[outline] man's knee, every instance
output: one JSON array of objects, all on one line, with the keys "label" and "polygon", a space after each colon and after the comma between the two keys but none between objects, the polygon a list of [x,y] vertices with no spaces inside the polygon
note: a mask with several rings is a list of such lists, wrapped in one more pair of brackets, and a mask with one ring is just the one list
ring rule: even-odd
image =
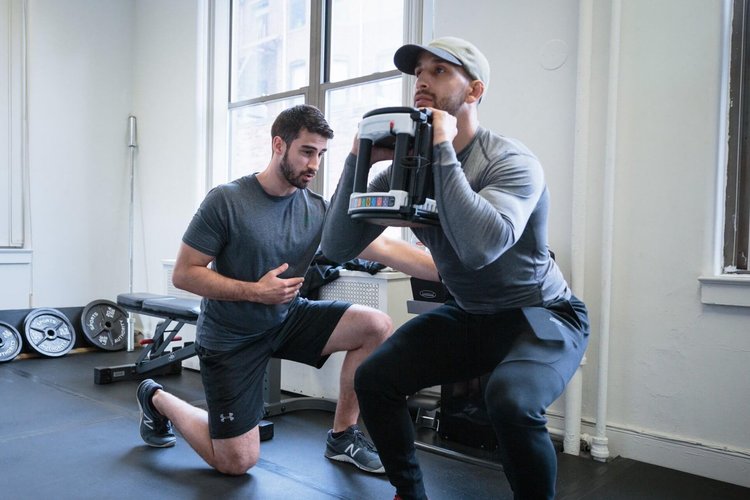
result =
[{"label": "man's knee", "polygon": [[393,332],[393,323],[390,316],[380,311],[373,312],[371,319],[371,327],[372,333],[378,340],[378,345],[385,341]]},{"label": "man's knee", "polygon": [[485,393],[485,400],[490,417],[494,422],[527,426],[542,425],[546,423],[544,415],[546,408],[557,396],[561,390],[559,377],[554,372],[550,373],[544,369],[545,377],[529,377],[506,376],[502,370],[496,372],[490,377]]},{"label": "man's knee", "polygon": [[361,346],[365,353],[370,353],[373,351],[388,339],[393,332],[393,324],[389,315],[377,310],[369,310],[360,324],[360,330],[363,334],[361,338]]},{"label": "man's knee", "polygon": [[257,464],[259,457],[257,453],[234,453],[230,454],[225,454],[214,456],[214,462],[216,463],[211,464],[217,471],[223,474],[236,476],[245,474],[253,467]]},{"label": "man's knee", "polygon": [[213,457],[208,463],[218,471],[224,474],[231,475],[242,475],[256,465],[259,459],[260,452],[258,431],[257,427],[252,430],[240,436],[232,438],[226,439],[213,440]]}]

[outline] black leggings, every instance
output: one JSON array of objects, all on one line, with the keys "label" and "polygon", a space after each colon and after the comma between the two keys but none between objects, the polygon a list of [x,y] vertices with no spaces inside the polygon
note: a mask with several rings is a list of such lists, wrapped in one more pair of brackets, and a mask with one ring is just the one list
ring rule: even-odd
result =
[{"label": "black leggings", "polygon": [[470,314],[451,302],[413,319],[402,326],[358,368],[355,379],[355,386],[364,422],[378,450],[390,481],[403,499],[427,498],[414,444],[414,428],[406,403],[407,397],[426,387],[465,381],[491,372],[485,393],[487,409],[499,442],[501,463],[517,499],[554,498],[557,464],[555,451],[546,427],[545,411],[561,394],[578,367],[587,346],[589,327],[585,305],[573,297],[546,308],[525,308],[484,315]]}]

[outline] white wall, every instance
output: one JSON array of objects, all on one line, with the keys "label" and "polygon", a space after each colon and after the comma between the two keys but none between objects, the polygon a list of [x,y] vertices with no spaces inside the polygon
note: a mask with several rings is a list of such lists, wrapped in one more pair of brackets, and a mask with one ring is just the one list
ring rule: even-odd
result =
[{"label": "white wall", "polygon": [[165,292],[161,260],[175,258],[184,231],[205,192],[205,160],[200,120],[205,114],[205,98],[199,77],[202,73],[201,47],[203,26],[199,25],[202,13],[200,0],[136,0],[133,33],[134,60],[132,69],[133,109],[138,122],[139,142],[137,154],[137,184],[138,210],[136,229],[137,262],[134,289],[161,293]]},{"label": "white wall", "polygon": [[127,286],[127,176],[126,121],[132,102],[132,47],[133,5],[132,1],[110,0],[97,1],[83,0],[28,0],[28,144],[30,192],[30,247],[33,252],[33,307],[82,306],[94,299],[112,298]]},{"label": "white wall", "polygon": [[[491,81],[486,95],[479,107],[480,123],[501,134],[519,139],[535,152],[545,167],[545,175],[553,189],[551,193],[554,206],[550,222],[550,240],[558,262],[569,277],[570,263],[571,202],[574,135],[573,123],[575,108],[577,21],[577,0],[520,1],[512,0],[471,2],[471,9],[465,3],[446,0],[436,0],[435,4],[434,37],[459,36],[473,42],[486,54],[491,66]],[[492,20],[483,23],[479,19]]]},{"label": "white wall", "polygon": [[[608,419],[611,453],[750,486],[750,434],[745,427],[750,408],[750,340],[747,309],[702,305],[697,277],[712,269],[718,146],[722,1],[698,0],[623,1],[616,129],[616,174]],[[138,184],[139,204],[136,289],[162,292],[161,259],[174,257],[182,233],[203,193],[202,126],[203,109],[200,49],[204,2],[171,0],[29,0],[29,122],[32,238],[35,304],[49,306],[83,305],[93,298],[111,297],[127,289],[127,173],[126,120],[131,112],[139,119]],[[573,245],[584,247],[583,282],[577,284],[590,308],[593,332],[584,375],[584,430],[592,434],[596,412],[601,300],[601,228],[610,2],[595,1],[587,157],[587,190],[583,201],[572,196],[577,123],[575,113],[578,25],[577,0],[477,0],[469,6],[446,0],[435,0],[434,35],[454,34],[474,41],[485,51],[493,66],[492,83],[479,115],[485,125],[526,142],[543,159],[552,195],[551,241],[567,276],[571,276]],[[572,226],[583,218],[586,241],[571,241]],[[568,56],[557,70],[544,68],[563,57]],[[583,215],[573,202],[588,208]]]},{"label": "white wall", "polygon": [[[750,340],[747,309],[702,305],[697,277],[712,270],[717,159],[720,143],[719,134],[721,79],[722,2],[666,0],[623,2],[617,135],[613,288],[610,423],[631,430],[640,430],[714,448],[743,452],[744,458],[712,474],[727,474],[750,486],[750,434],[746,427],[750,410]],[[643,458],[659,459],[656,452]]]},{"label": "white wall", "polygon": [[136,166],[134,257],[134,290],[163,291],[161,260],[175,257],[181,235],[204,191],[199,117],[203,115],[198,49],[203,35],[198,25],[202,2],[115,0],[27,0],[29,208],[26,250],[0,255],[0,279],[4,288],[0,307],[11,308],[83,306],[94,299],[113,299],[129,287],[129,184],[130,168],[127,144],[127,117],[133,113],[138,119],[138,144]]},{"label": "white wall", "polygon": [[[750,360],[749,309],[702,305],[698,277],[711,269],[715,220],[722,40],[722,2],[697,0],[629,0],[622,3],[620,59],[616,113],[615,205],[608,419],[611,456],[621,455],[750,486],[750,433],[746,428],[750,407]],[[595,2],[588,141],[586,213],[572,213],[572,188],[574,131],[582,122],[575,117],[575,70],[578,32],[578,2],[549,0],[474,2],[471,9],[447,0],[436,0],[435,36],[454,34],[475,41],[487,54],[494,69],[488,97],[479,110],[481,120],[503,134],[518,137],[536,150],[545,165],[552,196],[551,243],[570,278],[571,223],[574,216],[586,217],[584,283],[578,283],[591,310],[593,333],[584,373],[584,419],[591,424],[596,418],[602,276],[601,269],[604,149],[609,62],[610,2]],[[562,68],[550,72],[539,67],[545,44],[554,39],[562,40],[571,51]]]}]

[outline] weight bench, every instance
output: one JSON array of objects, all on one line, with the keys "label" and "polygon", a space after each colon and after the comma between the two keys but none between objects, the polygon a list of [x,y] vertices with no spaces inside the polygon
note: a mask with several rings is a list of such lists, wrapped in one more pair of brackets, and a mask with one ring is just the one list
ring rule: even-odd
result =
[{"label": "weight bench", "polygon": [[[196,324],[200,311],[200,298],[185,298],[147,293],[130,293],[117,295],[117,304],[129,312],[163,318],[156,328],[152,339],[142,341],[143,348],[135,363],[106,367],[95,367],[95,384],[106,384],[124,380],[139,380],[155,375],[179,374],[182,370],[182,361],[196,355],[193,342],[186,342],[182,348],[167,349],[170,343],[180,339],[177,334],[185,324]],[[317,410],[335,412],[337,400],[305,396],[281,399],[281,359],[272,358],[267,365],[263,388],[265,412],[265,418],[293,411],[304,410]]]},{"label": "weight bench", "polygon": [[184,324],[196,324],[200,310],[200,299],[180,298],[148,293],[118,294],[117,304],[128,311],[163,318],[156,328],[152,339],[142,341],[143,349],[135,363],[110,367],[95,367],[95,384],[105,384],[125,380],[139,380],[145,378],[145,375],[161,375],[182,373],[181,361],[196,355],[193,343],[186,343],[182,348],[176,347],[171,350],[166,349],[173,341],[182,340],[177,335]]}]

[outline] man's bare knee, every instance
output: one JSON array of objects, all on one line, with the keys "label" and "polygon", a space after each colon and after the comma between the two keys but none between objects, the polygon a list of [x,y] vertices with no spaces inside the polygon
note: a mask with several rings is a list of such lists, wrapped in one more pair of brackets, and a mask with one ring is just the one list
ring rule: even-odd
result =
[{"label": "man's bare knee", "polygon": [[236,455],[234,456],[217,457],[216,462],[213,466],[217,471],[223,474],[236,476],[245,474],[253,467],[257,464],[259,456],[255,455],[240,456]]},{"label": "man's bare knee", "polygon": [[374,314],[371,320],[372,328],[373,333],[378,340],[377,345],[378,345],[385,341],[393,332],[393,323],[391,317],[384,313],[379,312]]},{"label": "man's bare knee", "polygon": [[229,475],[242,475],[257,464],[260,455],[258,427],[240,436],[224,440],[223,439],[213,440],[213,456],[209,464],[221,473]]}]

